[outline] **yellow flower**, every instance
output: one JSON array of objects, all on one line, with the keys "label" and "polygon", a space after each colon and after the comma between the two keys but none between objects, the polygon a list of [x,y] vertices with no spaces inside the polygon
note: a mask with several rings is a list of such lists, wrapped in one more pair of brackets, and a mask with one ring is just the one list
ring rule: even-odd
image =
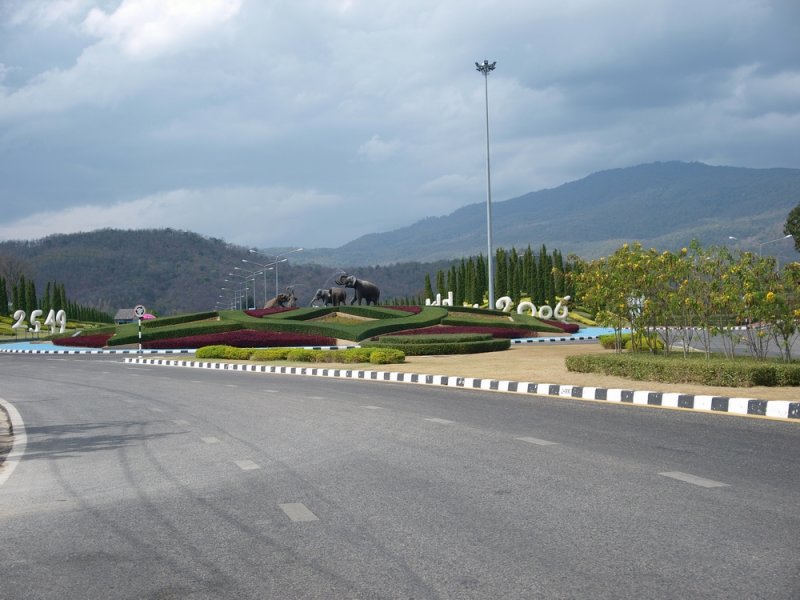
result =
[{"label": "yellow flower", "polygon": [[766,301],[771,303],[775,301],[775,296],[774,292],[770,291],[766,294]]}]

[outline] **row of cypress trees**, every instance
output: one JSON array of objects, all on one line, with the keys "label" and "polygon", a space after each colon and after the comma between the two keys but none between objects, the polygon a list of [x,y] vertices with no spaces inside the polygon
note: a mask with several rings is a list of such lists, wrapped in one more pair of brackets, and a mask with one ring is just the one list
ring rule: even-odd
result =
[{"label": "row of cypress trees", "polygon": [[67,297],[64,284],[56,282],[47,282],[43,296],[38,298],[34,281],[21,275],[17,282],[11,284],[11,295],[9,296],[8,285],[5,278],[0,277],[0,316],[10,316],[17,310],[23,310],[29,316],[33,310],[41,309],[46,316],[50,310],[65,310],[69,319],[85,322],[94,322],[113,323],[113,317],[102,311],[70,301]]},{"label": "row of cypress trees", "polygon": [[[558,249],[549,254],[546,247],[542,245],[537,255],[529,245],[521,254],[514,246],[509,250],[497,248],[495,259],[495,297],[509,296],[516,304],[524,297],[530,297],[535,305],[547,304],[554,306],[558,299],[566,295],[576,296],[572,280],[564,275],[578,269],[579,262],[566,260]],[[488,295],[487,260],[481,255],[465,258],[446,271],[440,269],[435,275],[435,287],[429,275],[425,278],[425,297],[434,299],[437,292],[446,298],[448,291],[453,291],[455,304],[482,304]]]}]

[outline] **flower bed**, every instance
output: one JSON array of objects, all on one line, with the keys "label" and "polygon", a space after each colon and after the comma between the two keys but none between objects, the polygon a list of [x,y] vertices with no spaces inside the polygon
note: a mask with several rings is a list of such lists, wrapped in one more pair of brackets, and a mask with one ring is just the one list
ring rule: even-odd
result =
[{"label": "flower bed", "polygon": [[419,314],[423,308],[421,306],[409,305],[396,306],[392,305],[388,305],[384,308],[390,308],[396,310],[404,311],[413,314]]},{"label": "flower bed", "polygon": [[263,331],[246,329],[234,331],[148,341],[142,344],[143,348],[150,349],[163,349],[196,348],[215,345],[224,345],[242,348],[266,347],[303,346],[327,346],[336,345],[336,339],[325,336],[285,332]]},{"label": "flower bed", "polygon": [[52,342],[55,345],[69,347],[78,347],[101,348],[105,347],[112,336],[112,334],[97,334],[95,335],[88,335],[53,339]]},{"label": "flower bed", "polygon": [[532,330],[519,328],[496,327],[475,325],[474,326],[458,325],[437,325],[429,327],[402,331],[386,335],[438,335],[443,334],[447,335],[477,333],[490,335],[494,338],[498,338],[511,339],[537,337],[538,333]]}]

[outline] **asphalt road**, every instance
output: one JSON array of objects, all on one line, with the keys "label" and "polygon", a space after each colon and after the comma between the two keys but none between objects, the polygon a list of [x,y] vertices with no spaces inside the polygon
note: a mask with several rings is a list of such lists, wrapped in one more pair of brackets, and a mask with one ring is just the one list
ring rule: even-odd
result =
[{"label": "asphalt road", "polygon": [[417,598],[797,598],[800,594],[800,476],[800,427],[797,423],[409,385],[124,365],[118,357],[0,356],[0,396],[20,410],[28,435],[25,456],[0,489],[0,598],[21,598]]}]

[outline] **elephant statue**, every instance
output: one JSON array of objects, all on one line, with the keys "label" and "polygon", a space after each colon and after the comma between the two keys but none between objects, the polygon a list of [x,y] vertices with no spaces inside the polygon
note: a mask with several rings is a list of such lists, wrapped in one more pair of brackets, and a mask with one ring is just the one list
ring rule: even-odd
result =
[{"label": "elephant statue", "polygon": [[376,285],[368,281],[359,279],[354,276],[343,273],[334,281],[338,285],[344,285],[345,288],[353,288],[355,293],[350,303],[351,305],[358,301],[359,306],[362,302],[362,299],[366,301],[367,305],[372,304],[377,305],[380,295],[380,290]]},{"label": "elephant statue", "polygon": [[274,308],[278,307],[285,308],[295,307],[297,304],[297,298],[294,293],[293,287],[287,287],[285,293],[280,293],[275,297],[269,300],[265,303],[264,308]]},{"label": "elephant statue", "polygon": [[346,304],[346,291],[344,288],[336,287],[337,288],[318,289],[314,297],[309,304],[310,306],[318,301],[322,301],[324,307],[330,304],[337,306]]}]

